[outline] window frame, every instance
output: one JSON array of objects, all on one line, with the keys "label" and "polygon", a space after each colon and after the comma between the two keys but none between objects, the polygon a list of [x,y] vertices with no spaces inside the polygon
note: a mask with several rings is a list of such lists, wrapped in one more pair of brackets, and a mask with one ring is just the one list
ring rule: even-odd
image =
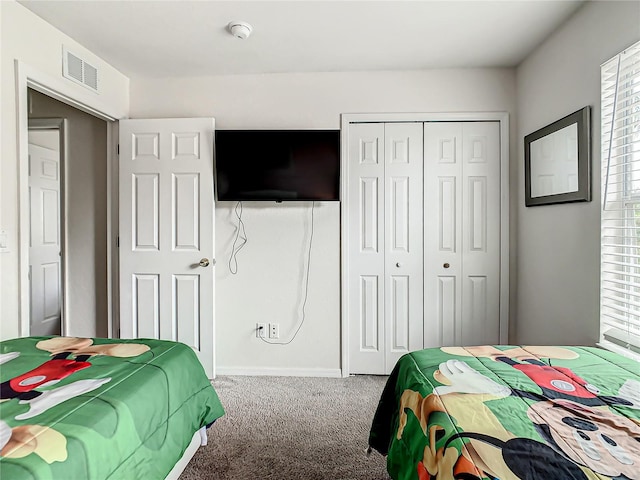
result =
[{"label": "window frame", "polygon": [[[601,87],[602,119],[601,137],[602,165],[601,256],[600,346],[640,360],[640,41],[601,65],[602,83]],[[617,69],[615,83],[611,83],[611,74],[613,65]],[[621,120],[615,117],[620,110]],[[615,241],[607,243],[611,237]]]}]

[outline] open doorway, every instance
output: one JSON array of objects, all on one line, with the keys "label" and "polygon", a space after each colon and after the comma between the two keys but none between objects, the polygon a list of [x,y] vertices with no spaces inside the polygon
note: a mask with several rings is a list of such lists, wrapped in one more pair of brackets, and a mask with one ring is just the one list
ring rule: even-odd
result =
[{"label": "open doorway", "polygon": [[109,337],[107,264],[108,180],[107,160],[108,126],[106,121],[89,114],[32,89],[28,89],[30,233],[29,255],[30,301],[30,335],[51,335],[60,334],[91,337]]}]

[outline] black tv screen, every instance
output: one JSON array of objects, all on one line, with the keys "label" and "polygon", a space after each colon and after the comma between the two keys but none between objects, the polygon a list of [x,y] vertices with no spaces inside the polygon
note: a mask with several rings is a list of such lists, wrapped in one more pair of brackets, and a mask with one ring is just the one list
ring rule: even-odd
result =
[{"label": "black tv screen", "polygon": [[217,199],[221,201],[254,200],[287,201],[300,200],[339,200],[340,144],[340,130],[218,130],[215,134],[215,177]]}]

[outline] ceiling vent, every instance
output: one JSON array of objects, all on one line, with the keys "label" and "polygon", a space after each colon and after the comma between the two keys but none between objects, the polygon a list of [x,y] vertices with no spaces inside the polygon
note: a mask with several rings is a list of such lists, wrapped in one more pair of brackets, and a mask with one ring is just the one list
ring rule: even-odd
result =
[{"label": "ceiling vent", "polygon": [[87,62],[63,47],[63,76],[92,90],[98,93],[98,72],[97,68]]}]

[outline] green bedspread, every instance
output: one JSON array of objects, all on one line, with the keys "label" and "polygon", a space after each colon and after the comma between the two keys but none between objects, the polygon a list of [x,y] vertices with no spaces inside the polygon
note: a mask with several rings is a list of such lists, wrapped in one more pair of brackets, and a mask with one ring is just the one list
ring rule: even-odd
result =
[{"label": "green bedspread", "polygon": [[0,478],[16,480],[147,479],[163,479],[182,455],[197,430],[212,423],[224,413],[218,398],[191,348],[181,343],[148,339],[119,340],[60,337],[29,337],[0,342]]},{"label": "green bedspread", "polygon": [[369,441],[371,446],[387,457],[387,466],[391,477],[397,480],[453,480],[496,479],[505,480],[640,479],[640,363],[602,349],[579,347],[550,347],[480,346],[427,349],[408,354],[401,358],[395,367],[382,394],[372,425]]}]

